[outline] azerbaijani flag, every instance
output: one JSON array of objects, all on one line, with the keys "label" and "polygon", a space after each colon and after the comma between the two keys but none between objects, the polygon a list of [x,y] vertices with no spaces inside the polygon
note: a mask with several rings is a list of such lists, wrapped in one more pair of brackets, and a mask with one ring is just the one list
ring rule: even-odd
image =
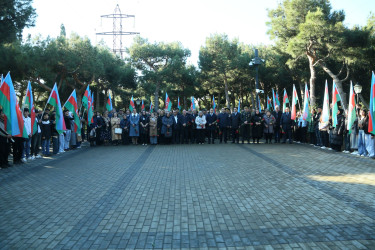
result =
[{"label": "azerbaijani flag", "polygon": [[283,113],[284,113],[286,108],[286,104],[289,104],[289,101],[288,96],[286,90],[287,89],[284,89],[283,102]]},{"label": "azerbaijani flag", "polygon": [[83,97],[82,98],[82,104],[86,109],[87,111],[89,108],[89,100],[91,97],[91,93],[89,88],[89,84],[86,89]]},{"label": "azerbaijani flag", "polygon": [[292,120],[296,120],[296,105],[298,101],[298,96],[294,83],[293,86],[293,90],[292,101],[292,105],[291,118]]},{"label": "azerbaijani flag", "polygon": [[56,112],[56,129],[59,134],[62,134],[66,128],[63,116],[63,113],[57,87],[56,82],[52,90],[48,99],[47,104],[49,104],[54,107],[54,109]]},{"label": "azerbaijani flag", "polygon": [[36,119],[35,108],[33,100],[32,88],[29,80],[27,89],[26,94],[24,101],[24,107],[28,107],[30,111],[31,125],[31,130],[33,136],[38,131]]},{"label": "azerbaijani flag", "polygon": [[276,91],[276,101],[278,106],[280,107],[280,103],[278,94]]},{"label": "azerbaijani flag", "polygon": [[272,94],[273,104],[274,110],[276,108],[277,104],[277,102],[276,95],[273,88],[272,89]]},{"label": "azerbaijani flag", "polygon": [[310,122],[311,118],[311,114],[309,106],[310,99],[309,92],[307,84],[305,84],[305,92],[304,99],[303,116],[303,120]]},{"label": "azerbaijani flag", "polygon": [[215,114],[216,112],[216,104],[214,96],[213,97],[213,107]]},{"label": "azerbaijani flag", "polygon": [[3,108],[3,112],[6,118],[4,122],[4,128],[7,133],[15,137],[21,137],[28,138],[27,132],[24,124],[22,112],[20,108],[10,74],[9,72],[3,80],[2,78],[2,83],[0,89],[0,104]]},{"label": "azerbaijani flag", "polygon": [[142,111],[145,110],[144,102],[142,98],[142,104],[141,109]]},{"label": "azerbaijani flag", "polygon": [[133,96],[132,96],[130,100],[129,109],[131,112],[132,112],[135,107]]},{"label": "azerbaijani flag", "polygon": [[165,106],[165,110],[166,108],[169,112],[171,110],[172,106],[172,104],[166,91]]},{"label": "azerbaijani flag", "polygon": [[107,99],[106,107],[107,111],[111,111],[113,109],[112,102],[110,94],[109,93],[108,101]]},{"label": "azerbaijani flag", "polygon": [[196,109],[195,104],[195,100],[193,96],[191,98],[191,110],[192,110]]},{"label": "azerbaijani flag", "polygon": [[181,112],[180,100],[178,96],[178,107],[177,107]]},{"label": "azerbaijani flag", "polygon": [[260,114],[262,110],[261,109],[261,100],[259,95],[257,96],[258,98],[258,106],[260,107],[258,107]]},{"label": "azerbaijani flag", "polygon": [[332,92],[332,126],[335,127],[336,127],[337,123],[337,119],[338,105],[338,101],[341,101],[341,98],[336,85],[334,81],[333,83]]},{"label": "azerbaijani flag", "polygon": [[272,105],[272,100],[273,99],[269,98],[269,96],[267,96],[267,108],[270,112],[271,111]]},{"label": "azerbaijani flag", "polygon": [[93,115],[94,117],[93,103],[93,99],[92,101],[93,95],[90,94],[88,97],[88,106],[87,115],[88,123],[89,127],[93,122],[94,124]]},{"label": "azerbaijani flag", "polygon": [[94,108],[94,92],[91,92],[91,106],[93,110]]},{"label": "azerbaijani flag", "polygon": [[64,105],[65,108],[71,112],[72,112],[74,120],[74,132],[75,132],[79,135],[81,135],[81,130],[80,121],[79,117],[77,99],[76,92],[74,89],[73,91]]},{"label": "azerbaijani flag", "polygon": [[368,132],[374,134],[375,136],[375,75],[373,71],[372,73],[371,85],[370,98],[369,115],[369,119]]},{"label": "azerbaijani flag", "polygon": [[328,84],[326,79],[325,88],[324,98],[323,105],[323,109],[321,117],[322,122],[327,122],[329,121],[329,117],[330,109],[329,101]]},{"label": "azerbaijani flag", "polygon": [[[355,94],[353,86],[351,81],[350,88],[349,100],[348,115],[348,120],[347,129],[349,132],[349,134],[351,134],[353,122],[354,124],[356,117],[356,112],[355,105],[356,107],[355,98]],[[370,126],[369,127],[370,129]]]},{"label": "azerbaijani flag", "polygon": [[150,113],[154,112],[153,111],[153,104],[151,100],[150,101]]},{"label": "azerbaijani flag", "polygon": [[238,108],[237,112],[240,113],[240,109],[241,101],[239,98]]}]

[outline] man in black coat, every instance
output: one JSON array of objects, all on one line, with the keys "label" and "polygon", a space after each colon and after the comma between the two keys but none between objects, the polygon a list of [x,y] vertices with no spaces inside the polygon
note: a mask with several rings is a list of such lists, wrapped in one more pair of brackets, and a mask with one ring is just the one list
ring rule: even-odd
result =
[{"label": "man in black coat", "polygon": [[291,118],[291,114],[289,108],[285,108],[285,112],[282,115],[280,122],[280,128],[282,128],[285,134],[284,138],[282,143],[286,143],[286,138],[288,137],[290,145],[291,143],[292,145],[292,130],[294,125],[294,121]]},{"label": "man in black coat", "polygon": [[181,129],[182,124],[181,123],[181,117],[178,112],[178,109],[177,109],[173,111],[173,117],[172,115],[173,120],[172,131],[172,143],[174,144],[178,144],[180,143]]},{"label": "man in black coat", "polygon": [[244,112],[241,115],[241,124],[242,140],[242,144],[244,144],[244,141],[247,140],[249,145],[250,143],[250,128],[251,118],[251,114],[249,111],[248,107],[245,106],[244,108]]},{"label": "man in black coat", "polygon": [[180,122],[180,140],[182,144],[188,144],[188,133],[190,117],[186,110],[185,109],[182,111],[182,115],[181,115],[179,120]]},{"label": "man in black coat", "polygon": [[227,113],[224,108],[223,108],[217,118],[220,132],[219,133],[219,138],[221,144],[224,136],[224,142],[227,143],[227,136],[228,128],[230,125],[230,121]]},{"label": "man in black coat", "polygon": [[235,108],[233,113],[231,115],[231,123],[232,139],[232,143],[236,143],[235,142],[239,143],[239,129],[241,120],[240,113],[237,112],[239,111]]},{"label": "man in black coat", "polygon": [[280,125],[282,115],[282,111],[280,111],[280,109],[278,105],[275,107],[275,111],[272,112],[272,114],[275,118],[276,120],[274,128],[275,142],[276,143],[280,143]]},{"label": "man in black coat", "polygon": [[214,145],[215,132],[217,120],[217,117],[215,113],[214,112],[213,108],[211,108],[209,114],[206,115],[206,126],[208,134],[208,144],[210,144],[212,140],[212,145],[213,143]]}]

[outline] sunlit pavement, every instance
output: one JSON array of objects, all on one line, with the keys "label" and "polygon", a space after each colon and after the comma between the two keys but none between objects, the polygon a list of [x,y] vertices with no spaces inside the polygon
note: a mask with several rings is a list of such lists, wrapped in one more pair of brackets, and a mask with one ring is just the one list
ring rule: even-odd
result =
[{"label": "sunlit pavement", "polygon": [[302,145],[277,144],[267,145],[218,144],[212,145],[198,145],[144,146],[111,146],[82,149],[60,155],[56,158],[36,160],[31,163],[0,170],[0,249],[71,249],[166,248],[225,248],[229,247],[250,248],[375,248],[375,161]]}]

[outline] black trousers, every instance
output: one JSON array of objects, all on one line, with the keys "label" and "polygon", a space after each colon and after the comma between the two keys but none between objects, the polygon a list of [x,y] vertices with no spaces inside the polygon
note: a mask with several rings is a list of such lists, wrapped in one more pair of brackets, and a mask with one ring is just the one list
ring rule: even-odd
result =
[{"label": "black trousers", "polygon": [[246,139],[249,143],[250,141],[250,124],[244,124],[241,129],[242,138],[242,142],[244,142]]},{"label": "black trousers", "polygon": [[24,146],[24,139],[19,137],[13,137],[14,142],[13,145],[12,150],[13,148],[13,163],[17,163],[21,161],[23,148]]},{"label": "black trousers", "polygon": [[41,134],[37,133],[36,133],[32,136],[31,141],[31,155],[37,156],[36,155],[39,153],[41,144]]},{"label": "black trousers", "polygon": [[207,130],[203,129],[196,129],[197,137],[197,143],[204,143],[205,139],[205,131]]},{"label": "black trousers", "polygon": [[224,141],[225,143],[227,142],[227,138],[228,128],[224,127],[225,128],[220,128],[220,134],[219,139],[221,143],[223,141],[223,137],[224,137]]},{"label": "black trousers", "polygon": [[237,128],[233,128],[231,129],[232,131],[232,140],[233,144],[235,142],[239,143],[239,132]]},{"label": "black trousers", "polygon": [[182,127],[181,130],[180,136],[180,140],[182,144],[188,144],[189,139],[188,135],[189,135],[188,131],[188,127],[184,126],[186,127]]},{"label": "black trousers", "polygon": [[283,131],[285,132],[284,136],[283,143],[285,143],[287,138],[289,139],[289,143],[292,143],[292,130],[293,129],[289,128]]},{"label": "black trousers", "polygon": [[181,134],[180,131],[181,133],[180,129],[174,129],[172,135],[172,140],[173,144],[179,144],[180,142],[180,136]]},{"label": "black trousers", "polygon": [[212,126],[211,127],[207,129],[208,144],[209,143],[210,143],[212,139],[212,143],[214,143],[215,135],[215,128],[217,127]]},{"label": "black trousers", "polygon": [[273,135],[272,133],[265,133],[265,135],[266,143],[270,142],[271,144]]},{"label": "black trousers", "polygon": [[6,137],[0,136],[0,167],[3,166],[7,165],[8,163],[9,150],[9,146],[8,139]]}]

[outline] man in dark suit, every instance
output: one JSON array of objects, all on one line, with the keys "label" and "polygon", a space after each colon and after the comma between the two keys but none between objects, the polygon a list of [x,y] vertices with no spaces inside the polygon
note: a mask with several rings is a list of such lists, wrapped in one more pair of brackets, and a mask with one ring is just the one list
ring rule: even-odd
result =
[{"label": "man in dark suit", "polygon": [[239,134],[240,120],[241,122],[240,112],[239,114],[236,108],[235,108],[233,113],[231,115],[231,123],[230,123],[232,134],[232,143],[236,143],[235,142],[239,143]]},{"label": "man in dark suit", "polygon": [[210,144],[212,140],[212,145],[213,143],[214,145],[215,132],[217,120],[217,117],[215,113],[214,112],[213,108],[211,108],[209,114],[206,115],[206,126],[208,134],[208,144]]},{"label": "man in dark suit", "polygon": [[282,111],[280,111],[280,109],[278,105],[275,107],[275,111],[273,111],[272,115],[274,116],[276,120],[274,128],[275,139],[275,143],[280,143],[280,123],[282,115]]},{"label": "man in dark suit", "polygon": [[248,107],[245,106],[244,108],[244,112],[241,115],[241,124],[242,140],[242,144],[244,144],[244,141],[247,140],[249,145],[250,143],[250,128],[251,118],[251,114],[249,111]]},{"label": "man in dark suit", "polygon": [[173,115],[172,120],[173,120],[172,133],[172,143],[174,144],[178,144],[180,143],[181,129],[182,124],[181,123],[181,118],[178,112],[178,109],[177,109],[173,111]]},{"label": "man in dark suit", "polygon": [[181,125],[180,126],[181,130],[180,131],[181,136],[179,137],[182,139],[179,141],[183,144],[187,144],[189,143],[188,141],[189,123],[191,118],[190,117],[186,110],[184,109],[181,116],[179,120]]},{"label": "man in dark suit", "polygon": [[220,143],[222,143],[224,136],[224,142],[227,143],[227,136],[228,128],[230,125],[230,121],[227,113],[224,108],[223,108],[218,116],[218,123],[220,131],[219,136]]},{"label": "man in dark suit", "polygon": [[288,137],[290,145],[291,143],[292,145],[292,130],[294,125],[294,121],[291,118],[291,114],[289,108],[285,108],[285,112],[282,115],[280,122],[280,128],[282,128],[285,134],[284,138],[282,143],[286,143],[286,138]]}]

